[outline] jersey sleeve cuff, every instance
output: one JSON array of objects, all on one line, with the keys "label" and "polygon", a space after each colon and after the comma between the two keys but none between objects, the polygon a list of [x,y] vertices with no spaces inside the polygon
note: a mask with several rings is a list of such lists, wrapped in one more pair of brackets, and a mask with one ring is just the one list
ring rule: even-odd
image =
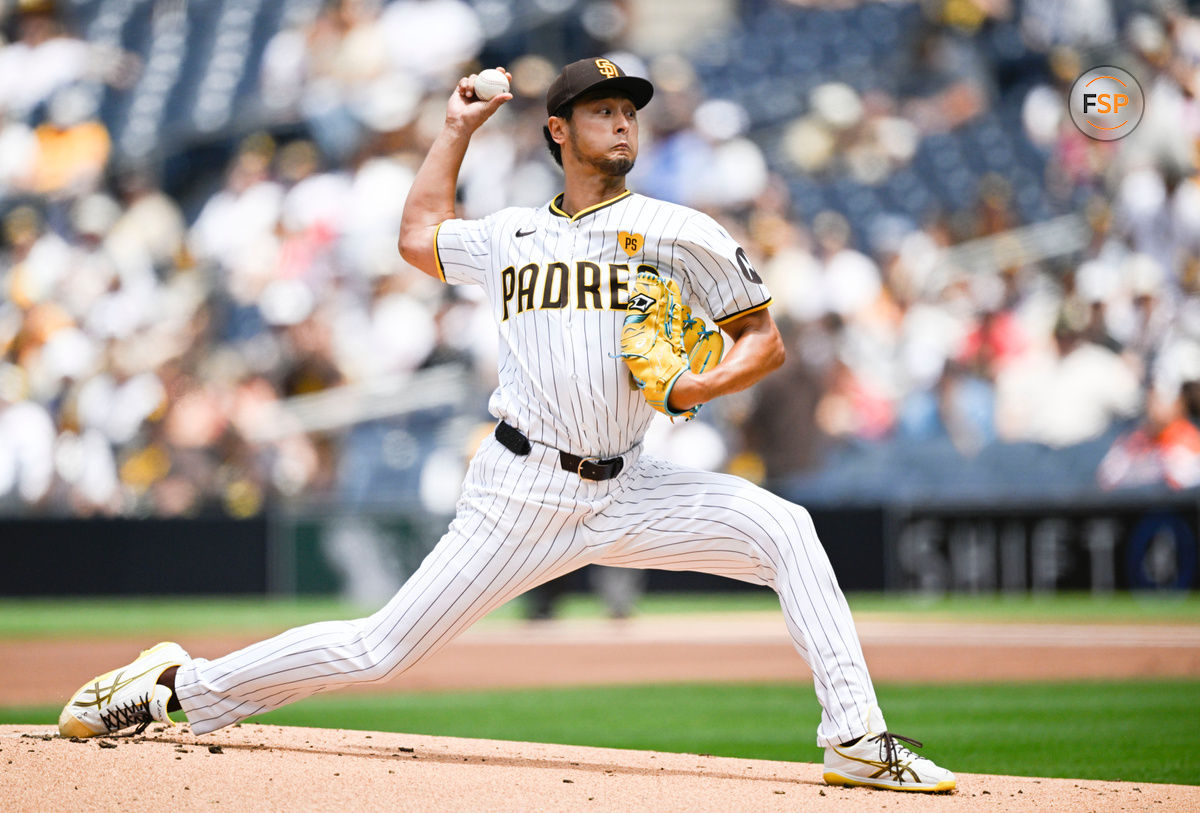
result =
[{"label": "jersey sleeve cuff", "polygon": [[772,304],[773,299],[769,299],[763,303],[753,306],[718,319],[714,319],[715,325],[722,326],[739,318],[767,308]]},{"label": "jersey sleeve cuff", "polygon": [[441,281],[446,282],[445,270],[440,256],[440,252],[438,244],[438,235],[442,226],[445,221],[439,223],[435,230],[434,239],[433,237],[436,269]]}]

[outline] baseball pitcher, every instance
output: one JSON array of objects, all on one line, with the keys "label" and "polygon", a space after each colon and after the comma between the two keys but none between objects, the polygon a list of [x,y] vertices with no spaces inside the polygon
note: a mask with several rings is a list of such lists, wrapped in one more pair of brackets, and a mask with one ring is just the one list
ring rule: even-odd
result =
[{"label": "baseball pitcher", "polygon": [[473,222],[456,218],[455,193],[459,169],[473,133],[513,96],[503,91],[485,101],[474,94],[474,76],[462,78],[449,98],[444,126],[415,178],[404,212],[398,248],[411,265],[450,284],[482,287],[500,338],[499,383],[489,402],[498,424],[471,461],[455,519],[430,556],[384,608],[366,618],[306,625],[214,660],[191,658],[175,643],[158,644],[129,665],[88,682],[66,705],[59,721],[64,736],[95,736],[168,719],[167,712],[182,707],[195,733],[205,733],[313,694],[351,684],[391,680],[453,639],[485,614],[538,584],[588,564],[707,572],[771,587],[777,592],[794,646],[811,668],[823,712],[816,739],[825,749],[825,780],[833,784],[934,792],[953,790],[955,775],[909,749],[921,744],[886,730],[848,606],[806,511],[738,477],[684,468],[642,452],[642,439],[656,412],[687,420],[708,400],[747,388],[783,363],[784,348],[769,311],[770,295],[744,251],[718,223],[698,211],[635,194],[625,184],[638,152],[638,113],[652,98],[653,86],[605,59],[585,59],[567,65],[547,90],[544,138],[564,175],[563,192],[540,208],[509,208]]}]

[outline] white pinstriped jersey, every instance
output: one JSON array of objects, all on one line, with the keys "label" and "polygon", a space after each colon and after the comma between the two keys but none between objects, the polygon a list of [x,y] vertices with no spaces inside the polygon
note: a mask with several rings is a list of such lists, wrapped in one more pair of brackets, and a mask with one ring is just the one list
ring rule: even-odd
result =
[{"label": "white pinstriped jersey", "polygon": [[448,220],[441,224],[436,237],[438,270],[448,283],[484,286],[500,335],[499,384],[489,403],[490,412],[522,430],[531,440],[582,456],[622,454],[640,442],[655,414],[635,387],[619,354],[619,338],[632,278],[642,269],[675,279],[685,303],[720,324],[768,306],[771,297],[740,246],[713,218],[686,207],[627,192],[568,217],[556,200],[538,209],[510,207],[478,221]]}]

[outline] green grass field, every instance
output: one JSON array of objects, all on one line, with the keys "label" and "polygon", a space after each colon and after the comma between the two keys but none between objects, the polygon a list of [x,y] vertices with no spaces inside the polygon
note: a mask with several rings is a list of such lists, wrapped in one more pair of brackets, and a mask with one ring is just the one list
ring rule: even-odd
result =
[{"label": "green grass field", "polygon": [[[812,742],[820,713],[810,685],[688,685],[375,695],[331,695],[311,699],[256,719],[279,724],[576,744],[817,762],[821,753]],[[928,755],[955,770],[966,772],[1200,784],[1200,735],[1195,712],[1200,706],[1200,679],[1191,680],[947,686],[881,685],[878,690],[892,728],[926,742]],[[0,639],[105,635],[140,635],[243,631],[273,632],[299,623],[361,614],[364,609],[332,601],[192,600],[158,601],[0,601]],[[1125,595],[1098,599],[1087,596],[928,599],[850,596],[856,614],[982,621],[1200,623],[1200,601],[1193,597],[1158,600]],[[702,597],[650,596],[639,609],[642,613],[730,612],[774,609],[774,597],[767,592]],[[0,723],[49,725],[57,718],[58,708],[0,708]],[[564,616],[600,616],[602,607],[589,597],[567,600]],[[520,606],[512,603],[481,623],[500,623],[520,617]]]},{"label": "green grass field", "polygon": [[[359,617],[375,609],[332,599],[239,599],[217,598],[111,599],[0,599],[0,639],[88,636],[130,636],[181,635],[187,633],[274,632],[301,624],[330,619]],[[855,615],[883,615],[915,618],[984,621],[1144,623],[1200,623],[1200,595],[1157,596],[1065,594],[1041,596],[890,596],[854,593],[848,598]],[[778,611],[778,602],[773,592],[764,589],[722,594],[656,594],[645,596],[638,606],[638,614],[709,612]],[[603,613],[602,603],[592,595],[567,596],[560,606],[560,617],[600,617]],[[481,624],[509,621],[522,617],[520,598],[494,611]]]},{"label": "green grass field", "polygon": [[[821,756],[813,741],[820,711],[810,687],[790,685],[684,685],[672,685],[390,695],[335,695],[309,699],[251,721],[278,724],[600,746],[819,763]],[[879,686],[891,728],[926,742],[927,755],[959,772],[1200,784],[1200,740],[1194,714],[1200,703],[1199,680],[1025,685]],[[0,709],[0,723],[52,725],[59,708]]]}]

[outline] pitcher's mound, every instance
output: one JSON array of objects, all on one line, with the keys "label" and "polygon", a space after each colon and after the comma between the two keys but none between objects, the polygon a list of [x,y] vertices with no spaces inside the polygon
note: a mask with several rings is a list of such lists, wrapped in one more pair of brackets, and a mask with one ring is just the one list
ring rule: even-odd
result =
[{"label": "pitcher's mound", "polygon": [[154,725],[142,736],[71,741],[59,738],[52,727],[0,726],[0,811],[154,810],[217,810],[226,811],[368,809],[449,811],[512,810],[600,811],[873,810],[887,806],[889,813],[910,810],[1200,810],[1200,787],[959,774],[958,791],[944,796],[826,787],[819,765],[600,748],[248,724],[197,737],[185,726]]}]

